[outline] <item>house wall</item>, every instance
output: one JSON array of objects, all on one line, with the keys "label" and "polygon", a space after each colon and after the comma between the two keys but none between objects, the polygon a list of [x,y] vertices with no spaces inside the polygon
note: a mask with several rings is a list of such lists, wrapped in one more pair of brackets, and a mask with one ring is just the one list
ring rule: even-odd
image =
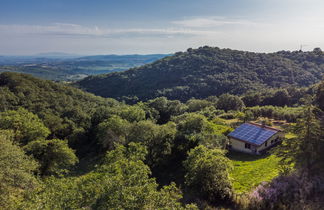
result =
[{"label": "house wall", "polygon": [[282,135],[282,133],[280,132],[276,134],[269,139],[267,141],[267,146],[265,146],[265,143],[257,147],[258,146],[255,146],[251,145],[251,149],[245,148],[245,142],[241,141],[231,138],[229,138],[231,147],[231,149],[238,151],[239,151],[252,154],[257,154],[262,151],[272,146],[278,142],[273,142],[271,145],[271,141],[276,139],[277,137],[281,137]]},{"label": "house wall", "polygon": [[247,153],[254,154],[256,153],[252,150],[255,148],[252,144],[251,147],[251,149],[245,148],[245,142],[240,141],[232,138],[230,138],[230,141],[231,149],[238,151],[244,152]]},{"label": "house wall", "polygon": [[[266,141],[268,142],[266,147],[265,144],[266,143],[264,143],[258,147],[257,151],[259,152],[268,148],[272,146],[278,142],[276,142],[274,141],[275,139],[282,136],[282,134],[283,133],[279,132],[273,136],[269,139]],[[273,143],[271,143],[271,142],[273,139]]]}]

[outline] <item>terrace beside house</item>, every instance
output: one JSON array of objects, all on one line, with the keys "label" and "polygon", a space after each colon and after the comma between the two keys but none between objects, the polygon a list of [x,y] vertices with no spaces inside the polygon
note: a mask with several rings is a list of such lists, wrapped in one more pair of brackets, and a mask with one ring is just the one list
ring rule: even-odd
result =
[{"label": "terrace beside house", "polygon": [[279,143],[283,134],[281,130],[271,127],[264,125],[248,122],[250,123],[245,123],[241,125],[228,135],[229,139],[229,149],[243,152],[253,154],[261,154],[262,152]]}]

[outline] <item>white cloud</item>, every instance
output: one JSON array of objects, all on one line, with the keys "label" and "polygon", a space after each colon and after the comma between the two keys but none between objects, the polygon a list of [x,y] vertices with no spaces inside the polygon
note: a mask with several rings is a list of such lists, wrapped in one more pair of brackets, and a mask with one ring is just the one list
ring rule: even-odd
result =
[{"label": "white cloud", "polygon": [[202,30],[196,30],[188,28],[180,28],[176,27],[164,28],[139,28],[117,29],[101,28],[97,26],[90,27],[74,24],[58,23],[53,24],[45,26],[39,25],[0,25],[0,31],[2,34],[39,35],[76,36],[87,36],[102,37],[125,36],[162,36],[185,35],[197,35],[212,34],[217,33],[216,31]]},{"label": "white cloud", "polygon": [[173,24],[178,25],[185,27],[198,28],[209,28],[222,26],[229,25],[252,25],[256,23],[247,20],[239,19],[230,19],[223,17],[195,17],[193,18],[188,18],[188,19],[172,21]]},{"label": "white cloud", "polygon": [[186,49],[190,47],[196,47],[207,45],[254,51],[260,51],[295,50],[299,48],[300,44],[308,44],[307,51],[315,47],[320,47],[324,48],[324,27],[323,29],[324,18],[322,14],[317,16],[295,17],[277,20],[263,20],[263,23],[259,20],[246,20],[242,18],[208,17],[195,17],[172,21],[165,26],[149,26],[141,28],[112,28],[93,25],[89,26],[65,23],[55,23],[48,25],[0,25],[0,54],[24,54],[51,51],[59,51],[82,54],[127,53],[168,53]]}]

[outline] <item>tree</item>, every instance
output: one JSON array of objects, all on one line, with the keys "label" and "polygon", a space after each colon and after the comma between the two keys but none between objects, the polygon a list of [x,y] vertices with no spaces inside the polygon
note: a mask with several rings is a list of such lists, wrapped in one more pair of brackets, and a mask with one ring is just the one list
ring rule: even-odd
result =
[{"label": "tree", "polygon": [[[108,153],[102,166],[97,171],[107,175],[102,184],[106,187],[104,191],[96,202],[93,207],[96,209],[170,209],[184,209],[178,201],[182,197],[179,191],[174,184],[163,187],[159,192],[157,189],[157,185],[154,179],[150,178],[149,179],[150,171],[149,167],[144,164],[144,160],[147,152],[145,148],[139,144],[131,143],[126,147],[122,146],[118,146],[115,150]],[[195,207],[191,206],[189,207],[193,208]]]},{"label": "tree", "polygon": [[209,149],[201,145],[191,150],[188,154],[188,158],[183,163],[186,170],[185,180],[185,184],[188,188],[188,189],[194,196],[212,203],[216,203],[226,201],[231,198],[232,192],[232,187],[231,182],[229,177],[229,173],[231,166],[229,159],[224,156],[224,151],[217,149]]},{"label": "tree", "polygon": [[254,116],[252,111],[248,110],[244,110],[243,112],[237,112],[235,115],[235,117],[239,119],[240,121],[244,122],[249,121],[254,119]]},{"label": "tree", "polygon": [[22,149],[18,146],[13,143],[11,139],[12,133],[5,131],[1,130],[0,133],[0,195],[0,209],[16,209],[15,203],[16,204],[22,201],[24,194],[29,192],[38,186],[38,183],[34,173],[36,173],[38,166],[37,162],[32,158],[26,155]]},{"label": "tree", "polygon": [[178,155],[185,157],[188,151],[193,148],[201,144],[206,146],[210,148],[224,148],[225,143],[227,138],[222,135],[227,132],[230,127],[222,125],[217,125],[207,120],[205,116],[195,113],[187,113],[176,117],[172,119],[177,125],[176,145],[178,152],[177,150]]},{"label": "tree", "polygon": [[282,146],[278,147],[276,151],[277,156],[282,157],[282,164],[284,167],[293,163],[297,169],[306,169],[306,171],[310,173],[318,172],[323,169],[321,169],[321,159],[323,151],[321,150],[324,148],[323,133],[323,129],[324,127],[316,117],[314,114],[314,108],[309,105],[305,110],[303,118],[298,121],[296,125],[292,128],[292,132],[297,135],[295,138],[287,139],[283,140]]},{"label": "tree", "polygon": [[0,115],[0,129],[10,129],[14,131],[14,140],[24,145],[31,141],[39,139],[43,139],[47,137],[50,133],[49,129],[48,129],[38,117],[38,116],[30,112],[23,108],[20,108],[16,111],[11,111],[1,112]]},{"label": "tree", "polygon": [[273,105],[280,106],[284,106],[289,104],[290,97],[288,91],[284,89],[283,89],[276,91],[276,92],[272,98],[271,101]]},{"label": "tree", "polygon": [[149,168],[144,162],[147,151],[145,147],[137,143],[131,143],[127,146],[117,145],[114,150],[108,151],[96,169],[86,174],[76,177],[68,177],[60,178],[50,177],[45,180],[45,184],[38,190],[27,197],[29,199],[21,205],[21,209],[120,209],[198,209],[193,205],[183,206],[180,202],[182,195],[179,189],[173,184],[159,189],[155,179],[150,177],[151,173]]},{"label": "tree", "polygon": [[145,120],[147,121],[142,121],[135,123],[130,126],[129,133],[127,137],[127,141],[129,142],[133,142],[142,143],[145,145],[148,145],[156,135],[158,131],[159,127],[158,125],[149,120]]},{"label": "tree", "polygon": [[173,120],[177,125],[177,146],[180,153],[179,155],[181,154],[185,156],[188,150],[198,145],[200,141],[202,141],[205,137],[210,135],[213,133],[213,129],[211,125],[206,118],[202,115],[194,113],[188,113],[181,115],[174,118]]},{"label": "tree", "polygon": [[174,143],[175,138],[177,130],[176,128],[176,124],[172,122],[167,122],[169,123],[159,126],[158,127],[156,134],[155,134],[153,139],[147,144],[148,150],[148,155],[147,160],[148,164],[152,167],[168,167],[168,164],[170,164],[169,159],[171,155],[173,147],[175,146]]},{"label": "tree", "polygon": [[243,109],[244,107],[244,102],[237,96],[236,96],[229,94],[224,94],[220,96],[217,103],[217,108],[220,109],[227,111],[232,110],[239,110],[239,111]]},{"label": "tree", "polygon": [[242,98],[242,100],[247,107],[250,107],[260,105],[261,101],[261,98],[260,93],[249,93],[245,95]]},{"label": "tree", "polygon": [[92,113],[91,122],[92,126],[96,126],[100,123],[112,116],[114,114],[115,114],[113,110],[110,108],[105,106],[101,106],[97,108],[96,108],[93,114]]},{"label": "tree", "polygon": [[180,101],[176,100],[171,101],[169,100],[165,97],[160,97],[148,101],[146,104],[151,108],[158,112],[159,118],[158,116],[157,123],[159,124],[163,124],[169,121],[171,117],[172,116],[182,114],[186,110],[186,106],[183,105]]},{"label": "tree", "polygon": [[97,126],[97,135],[96,137],[98,141],[102,146],[105,150],[110,150],[114,148],[115,144],[125,144],[126,142],[126,136],[127,136],[129,132],[130,124],[129,122],[116,115],[114,115],[104,121]]},{"label": "tree", "polygon": [[322,52],[321,48],[318,47],[313,49],[313,53],[320,55],[324,54],[323,53],[323,50]]},{"label": "tree", "polygon": [[139,107],[139,106],[134,105],[132,106],[126,106],[122,108],[119,115],[124,119],[125,119],[130,122],[137,122],[143,120],[145,120],[145,114],[144,110]]},{"label": "tree", "polygon": [[71,148],[69,148],[67,142],[62,140],[56,139],[51,140],[39,140],[33,141],[26,145],[24,148],[27,154],[31,155],[38,160],[41,166],[40,168],[41,174],[45,176],[54,175],[60,175],[68,173],[70,168],[78,162],[78,159]]},{"label": "tree", "polygon": [[176,128],[176,124],[172,122],[169,122],[163,125],[159,125],[155,124],[151,121],[141,121],[133,124],[130,129],[129,134],[127,138],[127,142],[136,142],[144,144],[148,150],[148,154],[146,160],[150,167],[157,167],[167,163],[168,158],[171,154],[172,149],[174,146],[174,141],[176,134],[177,130]]},{"label": "tree", "polygon": [[319,108],[324,111],[324,80],[318,87],[316,97],[316,102]]},{"label": "tree", "polygon": [[199,111],[209,106],[212,106],[213,104],[212,102],[205,100],[193,99],[191,99],[187,101],[188,111],[190,112],[194,112]]}]

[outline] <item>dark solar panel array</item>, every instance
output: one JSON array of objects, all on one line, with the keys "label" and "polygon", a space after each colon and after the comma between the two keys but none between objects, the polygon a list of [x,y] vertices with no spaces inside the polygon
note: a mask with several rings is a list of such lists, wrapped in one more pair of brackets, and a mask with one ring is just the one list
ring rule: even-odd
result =
[{"label": "dark solar panel array", "polygon": [[260,145],[262,144],[272,136],[278,132],[279,131],[264,128],[254,125],[246,123],[244,124],[243,124],[234,130],[234,131],[229,134],[230,137],[233,137],[253,144]]}]

